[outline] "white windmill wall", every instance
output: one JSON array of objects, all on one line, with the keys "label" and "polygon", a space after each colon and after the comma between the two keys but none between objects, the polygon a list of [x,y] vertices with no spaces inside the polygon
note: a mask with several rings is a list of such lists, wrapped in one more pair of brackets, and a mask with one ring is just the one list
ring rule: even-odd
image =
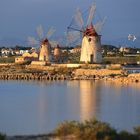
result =
[{"label": "white windmill wall", "polygon": [[94,37],[94,42],[93,40],[94,44],[94,62],[97,63],[101,63],[102,62],[102,58],[101,45],[101,36],[98,36]]},{"label": "white windmill wall", "polygon": [[52,59],[51,52],[51,48],[50,44],[42,44],[41,47],[39,57],[39,61],[49,61],[49,63]]},{"label": "white windmill wall", "polygon": [[88,39],[90,39],[86,36],[84,36],[82,41],[81,54],[80,61],[83,62],[87,63],[91,61],[90,57],[93,53],[93,48],[89,43]]},{"label": "white windmill wall", "polygon": [[59,57],[61,56],[61,52],[60,48],[55,47],[54,50],[54,56]]},{"label": "white windmill wall", "polygon": [[82,45],[81,52],[80,62],[91,63],[101,63],[102,61],[101,46],[100,36],[84,36],[82,41]]},{"label": "white windmill wall", "polygon": [[57,62],[61,62],[62,61],[61,54],[61,49],[59,47],[55,47],[54,50],[54,61]]}]

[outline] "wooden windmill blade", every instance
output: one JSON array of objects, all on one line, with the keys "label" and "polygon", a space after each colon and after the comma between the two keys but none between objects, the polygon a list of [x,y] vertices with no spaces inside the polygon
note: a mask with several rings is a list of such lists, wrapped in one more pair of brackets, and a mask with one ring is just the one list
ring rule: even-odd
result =
[{"label": "wooden windmill blade", "polygon": [[105,16],[104,19],[98,22],[94,25],[94,27],[97,33],[100,33],[104,25],[107,18]]},{"label": "wooden windmill blade", "polygon": [[66,39],[67,37],[67,45],[74,45],[75,43],[75,45],[81,42],[82,35],[81,32],[75,31],[71,31],[67,32]]},{"label": "wooden windmill blade", "polygon": [[84,30],[83,32],[84,28],[84,22],[82,14],[80,9],[78,8],[77,8],[75,13],[73,17],[72,16],[72,20],[70,24],[67,29],[66,38],[67,38],[67,42],[70,42],[67,44],[73,43],[71,42],[76,42],[79,38],[80,40],[82,36],[80,35],[83,34]]},{"label": "wooden windmill blade", "polygon": [[30,36],[27,38],[28,42],[29,45],[32,46],[39,46],[41,41],[42,41],[43,37],[44,37],[44,33],[43,29],[41,25],[40,25],[36,28],[37,36],[38,34],[38,39],[37,39],[34,37],[30,37]]},{"label": "wooden windmill blade", "polygon": [[49,41],[51,45],[51,47],[55,48],[59,43],[58,41]]},{"label": "wooden windmill blade", "polygon": [[39,45],[39,41],[37,40],[33,37],[28,37],[27,41],[28,39],[28,44],[32,46]]},{"label": "wooden windmill blade", "polygon": [[70,31],[72,32],[68,32],[67,35],[67,39],[71,41],[74,41],[80,38],[81,38],[81,36],[80,32],[74,31]]},{"label": "wooden windmill blade", "polygon": [[82,14],[80,9],[78,8],[77,8],[75,13],[70,24],[67,29],[66,37],[67,41],[67,45],[77,44],[76,43],[77,41],[77,43],[81,42],[78,40],[81,40],[83,32],[84,26],[84,22]]},{"label": "wooden windmill blade", "polygon": [[44,37],[44,33],[43,28],[40,24],[36,29],[38,35],[40,40],[42,40]]},{"label": "wooden windmill blade", "polygon": [[56,30],[55,31],[54,27],[51,27],[48,31],[46,35],[46,36],[48,39],[54,34]]},{"label": "wooden windmill blade", "polygon": [[82,14],[79,8],[78,7],[74,16],[74,19],[77,24],[81,30],[84,26],[84,21],[82,15]]},{"label": "wooden windmill blade", "polygon": [[89,9],[89,13],[87,21],[87,25],[91,25],[92,23],[93,17],[95,13],[96,9],[96,4],[92,4],[90,8]]}]

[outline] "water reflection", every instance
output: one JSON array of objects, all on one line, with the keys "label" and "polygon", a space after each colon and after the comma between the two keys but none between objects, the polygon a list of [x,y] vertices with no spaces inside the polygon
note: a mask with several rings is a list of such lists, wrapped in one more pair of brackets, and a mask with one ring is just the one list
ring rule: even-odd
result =
[{"label": "water reflection", "polygon": [[94,81],[81,81],[79,82],[80,88],[80,118],[82,121],[87,120],[91,118],[93,115],[93,117],[96,116],[96,110],[97,98],[96,100],[97,96],[96,91],[98,89],[97,86]]},{"label": "water reflection", "polygon": [[132,130],[133,126],[140,124],[140,91],[140,85],[138,84],[125,85],[119,84],[115,84],[111,82],[93,81],[83,81],[53,81],[49,82],[41,81],[1,81],[0,88],[0,113],[1,111],[0,120],[0,131],[4,132],[9,135],[22,134],[38,134],[50,132],[52,130],[57,126],[57,124],[65,120],[76,120],[83,121],[95,117],[103,121],[111,123],[111,125],[119,130],[125,129]]}]

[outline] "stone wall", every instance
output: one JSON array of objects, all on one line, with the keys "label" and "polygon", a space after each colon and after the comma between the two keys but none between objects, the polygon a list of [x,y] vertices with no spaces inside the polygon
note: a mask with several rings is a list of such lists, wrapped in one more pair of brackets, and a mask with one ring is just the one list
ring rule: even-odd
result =
[{"label": "stone wall", "polygon": [[[77,64],[79,63],[75,64],[71,64],[69,63],[61,64],[51,63],[50,66],[55,67],[60,67],[64,68],[62,67],[73,68],[83,67],[86,68],[98,68],[96,67],[100,68],[105,67],[107,66],[103,64]],[[31,65],[42,65],[43,66],[48,65],[46,61],[32,61]]]},{"label": "stone wall", "polygon": [[49,71],[47,70],[51,71],[49,70],[54,70],[56,68],[54,67],[47,66],[39,65],[27,65],[26,68],[29,69],[42,70]]},{"label": "stone wall", "polygon": [[121,64],[109,64],[111,65],[106,65],[107,70],[108,69],[113,69],[111,70],[116,69],[122,69],[122,68]]},{"label": "stone wall", "polygon": [[0,66],[9,66],[16,65],[14,63],[0,63]]},{"label": "stone wall", "polygon": [[122,74],[122,70],[116,70],[102,69],[77,69],[72,73],[76,76],[84,75],[87,76],[94,76],[92,75],[98,76],[102,76],[117,75],[121,75]]},{"label": "stone wall", "polygon": [[42,66],[44,66],[48,63],[45,61],[33,61],[32,60],[31,65],[39,65],[39,67]]}]

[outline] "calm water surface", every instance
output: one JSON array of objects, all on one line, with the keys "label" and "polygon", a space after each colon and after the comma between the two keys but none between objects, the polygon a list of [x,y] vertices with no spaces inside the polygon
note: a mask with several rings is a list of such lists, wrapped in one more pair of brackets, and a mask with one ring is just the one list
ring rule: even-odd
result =
[{"label": "calm water surface", "polygon": [[118,130],[125,129],[131,131],[134,126],[140,125],[140,84],[132,84],[128,86],[120,85],[107,82],[81,81],[65,81],[49,82],[27,81],[0,81],[0,132],[4,132],[9,135],[37,134],[47,133],[54,129],[57,125],[59,123],[65,120],[79,120],[81,121],[95,117],[102,121],[109,122],[112,126]]}]

